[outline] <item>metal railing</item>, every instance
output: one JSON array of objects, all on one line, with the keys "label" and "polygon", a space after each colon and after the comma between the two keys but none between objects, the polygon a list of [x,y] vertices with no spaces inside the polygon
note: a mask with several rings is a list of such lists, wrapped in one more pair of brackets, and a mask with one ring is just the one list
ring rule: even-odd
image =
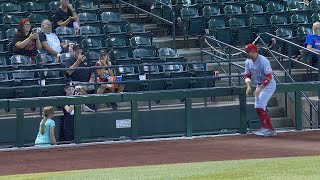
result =
[{"label": "metal railing", "polygon": [[167,7],[171,10],[172,14],[172,21],[170,21],[150,12],[140,8],[134,5],[129,3],[122,0],[118,0],[118,11],[121,15],[122,11],[122,9],[121,5],[124,4],[138,11],[140,11],[149,15],[154,18],[164,22],[172,26],[172,45],[175,50],[176,48],[176,31],[175,14],[175,10],[169,5],[161,2],[157,0],[154,0],[154,3],[157,3]]}]

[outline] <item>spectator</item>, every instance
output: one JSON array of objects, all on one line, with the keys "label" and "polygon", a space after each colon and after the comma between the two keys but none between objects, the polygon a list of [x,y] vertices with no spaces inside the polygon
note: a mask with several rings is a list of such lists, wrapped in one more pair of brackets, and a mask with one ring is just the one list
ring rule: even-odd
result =
[{"label": "spectator", "polygon": [[72,5],[72,4],[69,3],[69,0],[60,0],[60,5],[58,9],[55,13],[55,22],[57,26],[66,26],[72,28],[79,28],[80,21],[79,23],[78,18],[78,17]]},{"label": "spectator", "polygon": [[[115,74],[114,69],[110,68],[100,68],[96,70],[97,78],[98,82],[116,82],[118,78],[117,77]],[[116,93],[123,92],[124,87],[122,85],[114,84],[102,84],[100,88],[97,91],[98,94],[102,94],[106,91],[104,90],[108,90],[109,93],[113,93],[118,92]],[[109,59],[109,54],[106,53],[106,51],[102,50],[101,49],[100,54],[99,60],[96,64],[96,66],[110,66],[112,65]],[[110,103],[113,109],[117,109],[117,104],[115,103]]]},{"label": "spectator", "polygon": [[[94,74],[92,70],[92,69],[87,68],[89,69],[78,69],[74,70],[74,69],[67,70],[66,76],[69,81],[76,85],[79,85],[80,91],[83,94],[87,94],[87,91],[94,91],[94,85],[86,85],[86,83],[93,83],[95,82],[94,78]],[[81,46],[79,45],[74,45],[73,51],[74,51],[69,59],[67,59],[66,64],[66,68],[88,67],[91,67],[91,63],[90,63],[86,61],[86,57],[82,54],[83,50]]]},{"label": "spectator", "polygon": [[[314,23],[313,24],[313,34],[310,34],[306,36],[306,42],[307,48],[320,54],[320,22],[316,22]],[[315,67],[317,66],[318,60],[318,55],[313,55],[312,57],[312,61],[311,65]]]},{"label": "spectator", "polygon": [[43,20],[41,24],[41,31],[39,34],[40,41],[42,45],[42,48],[40,52],[43,54],[47,54],[56,56],[58,60],[63,50],[64,49],[68,48],[68,44],[63,44],[61,43],[59,38],[58,37],[55,33],[52,33],[52,25],[51,21],[46,19],[47,20]]},{"label": "spectator", "polygon": [[[73,141],[74,133],[74,105],[65,105],[63,109],[63,114],[61,123],[60,136],[60,141]],[[77,95],[81,94],[73,85],[72,83],[68,83],[65,87],[64,89],[66,94],[66,96],[70,96]],[[94,111],[85,105],[82,105],[81,108],[82,111],[90,112],[94,112]]]},{"label": "spectator", "polygon": [[54,132],[55,125],[55,121],[51,118],[54,118],[54,110],[52,106],[48,106],[50,107],[45,107],[43,111],[44,112],[44,116],[41,122],[40,123],[39,132],[36,138],[35,142],[36,146],[47,146],[54,145],[56,144],[55,131]]},{"label": "spectator", "polygon": [[37,33],[33,33],[31,30],[31,25],[28,19],[26,17],[19,22],[17,33],[14,36],[12,42],[14,46],[13,50],[15,54],[19,55],[23,55],[28,56],[34,60],[35,56],[38,54],[38,49],[39,51],[42,47],[42,46]]}]

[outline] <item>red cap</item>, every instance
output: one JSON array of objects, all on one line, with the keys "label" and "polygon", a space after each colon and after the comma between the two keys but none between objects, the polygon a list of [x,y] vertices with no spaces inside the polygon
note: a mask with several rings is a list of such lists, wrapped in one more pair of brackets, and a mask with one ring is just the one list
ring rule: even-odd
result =
[{"label": "red cap", "polygon": [[247,44],[245,48],[245,51],[249,52],[250,51],[255,52],[259,52],[257,50],[257,46],[253,44]]},{"label": "red cap", "polygon": [[23,18],[20,22],[21,25],[23,25],[28,21],[30,20],[27,18]]}]

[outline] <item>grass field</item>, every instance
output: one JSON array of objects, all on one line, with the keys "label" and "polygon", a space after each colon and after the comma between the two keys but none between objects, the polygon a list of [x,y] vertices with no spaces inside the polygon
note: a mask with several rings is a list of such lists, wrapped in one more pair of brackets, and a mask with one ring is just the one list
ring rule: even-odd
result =
[{"label": "grass field", "polygon": [[89,170],[69,171],[50,173],[29,174],[9,176],[4,176],[0,177],[0,180],[40,180],[44,179],[57,180],[65,179],[72,180],[88,180],[92,179],[96,180],[113,179],[179,179],[187,180],[198,179],[215,179],[219,180],[230,179],[235,179],[239,180],[246,179],[252,180],[263,179],[282,180],[286,179],[295,180],[305,180],[320,179],[319,166],[320,156],[310,156],[306,157],[277,158],[269,159],[240,160],[236,161],[222,161],[212,162],[194,163],[159,165],[150,166],[128,167],[120,168],[98,169]]}]

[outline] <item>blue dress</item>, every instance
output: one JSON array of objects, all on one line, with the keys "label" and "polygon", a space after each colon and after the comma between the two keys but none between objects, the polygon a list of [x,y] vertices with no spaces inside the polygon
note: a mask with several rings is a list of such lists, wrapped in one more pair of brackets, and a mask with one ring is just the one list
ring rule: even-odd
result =
[{"label": "blue dress", "polygon": [[45,124],[45,129],[44,134],[41,134],[40,132],[41,124],[42,120],[40,123],[39,130],[39,132],[36,138],[35,142],[36,146],[50,146],[51,144],[50,132],[50,128],[55,127],[55,121],[51,119],[47,119],[46,123]]}]

